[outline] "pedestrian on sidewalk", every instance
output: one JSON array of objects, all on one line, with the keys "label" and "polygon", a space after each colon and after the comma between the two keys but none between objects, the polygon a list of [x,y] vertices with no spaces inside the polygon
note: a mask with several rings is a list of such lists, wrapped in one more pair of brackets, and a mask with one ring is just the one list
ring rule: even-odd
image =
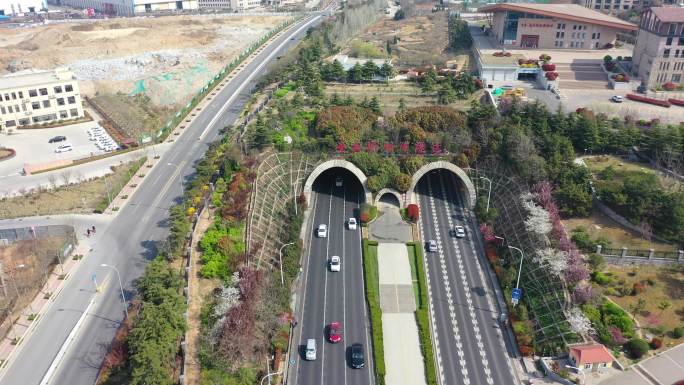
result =
[{"label": "pedestrian on sidewalk", "polygon": [[90,232],[92,231],[88,228],[86,232],[87,237],[90,237]]},{"label": "pedestrian on sidewalk", "polygon": [[92,233],[95,234],[96,233],[96,229],[94,225],[92,227]]}]

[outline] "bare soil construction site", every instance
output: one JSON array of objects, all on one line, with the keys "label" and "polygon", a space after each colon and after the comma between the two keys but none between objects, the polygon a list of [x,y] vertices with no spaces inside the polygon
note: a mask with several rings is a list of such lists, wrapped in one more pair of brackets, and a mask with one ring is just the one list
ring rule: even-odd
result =
[{"label": "bare soil construction site", "polygon": [[287,19],[283,16],[238,16],[226,14],[181,16],[121,18],[102,20],[78,20],[13,28],[0,28],[0,75],[28,69],[52,69],[59,66],[67,66],[76,74],[83,95],[93,98],[102,97],[103,101],[99,104],[107,113],[109,107],[117,109],[116,116],[140,116],[137,110],[130,114],[117,110],[125,106],[140,109],[136,102],[126,99],[143,96],[146,104],[145,112],[154,121],[163,121],[180,106],[186,103],[213,76],[252,42],[273,27]]}]

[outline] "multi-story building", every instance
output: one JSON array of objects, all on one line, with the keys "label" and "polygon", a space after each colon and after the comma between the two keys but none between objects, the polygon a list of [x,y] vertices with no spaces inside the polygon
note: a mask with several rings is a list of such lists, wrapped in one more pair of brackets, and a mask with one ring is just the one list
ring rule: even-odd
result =
[{"label": "multi-story building", "polygon": [[632,73],[642,79],[642,84],[650,88],[670,82],[680,85],[684,77],[684,8],[670,7],[653,7],[643,13],[633,53]]},{"label": "multi-story building", "polygon": [[583,49],[601,49],[615,43],[617,33],[626,31],[637,30],[637,26],[621,19],[574,4],[501,3],[478,8],[478,12],[489,14],[489,21],[491,28],[491,32],[504,47],[513,47],[551,49],[560,48]]},{"label": "multi-story building", "polygon": [[643,5],[641,0],[581,0],[580,4],[584,5],[587,8],[592,9],[606,13],[613,14],[623,13],[632,9],[641,7]]},{"label": "multi-story building", "polygon": [[0,131],[41,123],[59,120],[76,119],[84,116],[84,112],[80,93],[77,81],[72,73],[66,69],[61,68],[51,71],[38,71],[15,74],[0,77]]},{"label": "multi-story building", "polygon": [[46,0],[0,0],[0,15],[7,16],[16,16],[21,15],[27,13],[34,13],[47,10],[47,4]]},{"label": "multi-story building", "polygon": [[198,0],[199,8],[220,9],[230,9],[236,11],[243,11],[251,9],[259,8],[261,5],[261,0]]},{"label": "multi-story building", "polygon": [[77,8],[87,9],[91,8],[99,12],[110,15],[123,16],[129,16],[147,13],[148,12],[189,10],[193,10],[198,8],[198,0],[48,0],[49,3],[54,3],[58,5],[65,5]]}]

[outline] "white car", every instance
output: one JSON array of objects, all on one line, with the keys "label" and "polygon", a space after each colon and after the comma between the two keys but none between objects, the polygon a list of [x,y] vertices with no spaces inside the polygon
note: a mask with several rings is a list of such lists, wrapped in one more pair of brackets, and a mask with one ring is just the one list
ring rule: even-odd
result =
[{"label": "white car", "polygon": [[353,218],[349,218],[347,223],[348,225],[348,229],[351,230],[356,230],[357,228],[357,223],[356,219],[352,217]]},{"label": "white car", "polygon": [[341,177],[336,177],[335,182],[336,187],[342,187],[343,185],[343,178]]},{"label": "white car", "polygon": [[55,153],[59,153],[68,152],[73,150],[73,147],[69,144],[59,145],[55,150]]},{"label": "white car", "polygon": [[341,270],[341,260],[339,256],[332,256],[329,263],[331,272],[340,272]]},{"label": "white car", "polygon": [[453,236],[457,237],[458,238],[464,238],[465,236],[465,230],[463,226],[458,225],[454,227],[453,232]]},{"label": "white car", "polygon": [[623,97],[619,95],[615,95],[611,97],[611,101],[615,103],[622,103],[623,101]]},{"label": "white car", "polygon": [[327,225],[325,224],[320,224],[318,228],[316,233],[319,238],[326,238],[327,236]]},{"label": "white car", "polygon": [[427,251],[429,252],[433,252],[437,251],[437,244],[435,240],[429,240],[427,243]]}]

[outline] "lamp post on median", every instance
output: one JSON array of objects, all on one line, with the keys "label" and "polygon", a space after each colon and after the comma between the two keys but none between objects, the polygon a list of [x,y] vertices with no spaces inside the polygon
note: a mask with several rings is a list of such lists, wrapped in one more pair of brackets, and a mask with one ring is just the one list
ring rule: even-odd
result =
[{"label": "lamp post on median", "polygon": [[[512,246],[508,246],[509,249],[513,249],[518,251],[521,255],[521,259],[520,261],[518,274],[516,284],[514,291],[518,293],[520,293],[519,288],[519,281],[520,281],[522,265],[524,257],[524,252],[519,248]],[[513,301],[513,305],[516,306],[518,302],[519,298],[516,298],[514,294]]]},{"label": "lamp post on median", "polygon": [[121,293],[124,306],[125,314],[126,318],[128,318],[128,314],[127,305],[126,299],[124,293],[121,279],[120,274],[117,268],[111,265],[105,264],[104,263],[99,266],[104,267],[105,267],[113,269],[116,272],[120,286]]},{"label": "lamp post on median", "polygon": [[275,375],[279,375],[283,373],[281,372],[273,372],[275,373],[270,373],[266,375],[261,379],[260,384],[261,385],[263,385],[263,382],[265,379]]},{"label": "lamp post on median", "polygon": [[279,264],[281,280],[281,286],[284,286],[284,278],[282,264],[282,249],[287,246],[295,244],[293,243],[295,242],[291,242],[281,246],[279,250]]}]

